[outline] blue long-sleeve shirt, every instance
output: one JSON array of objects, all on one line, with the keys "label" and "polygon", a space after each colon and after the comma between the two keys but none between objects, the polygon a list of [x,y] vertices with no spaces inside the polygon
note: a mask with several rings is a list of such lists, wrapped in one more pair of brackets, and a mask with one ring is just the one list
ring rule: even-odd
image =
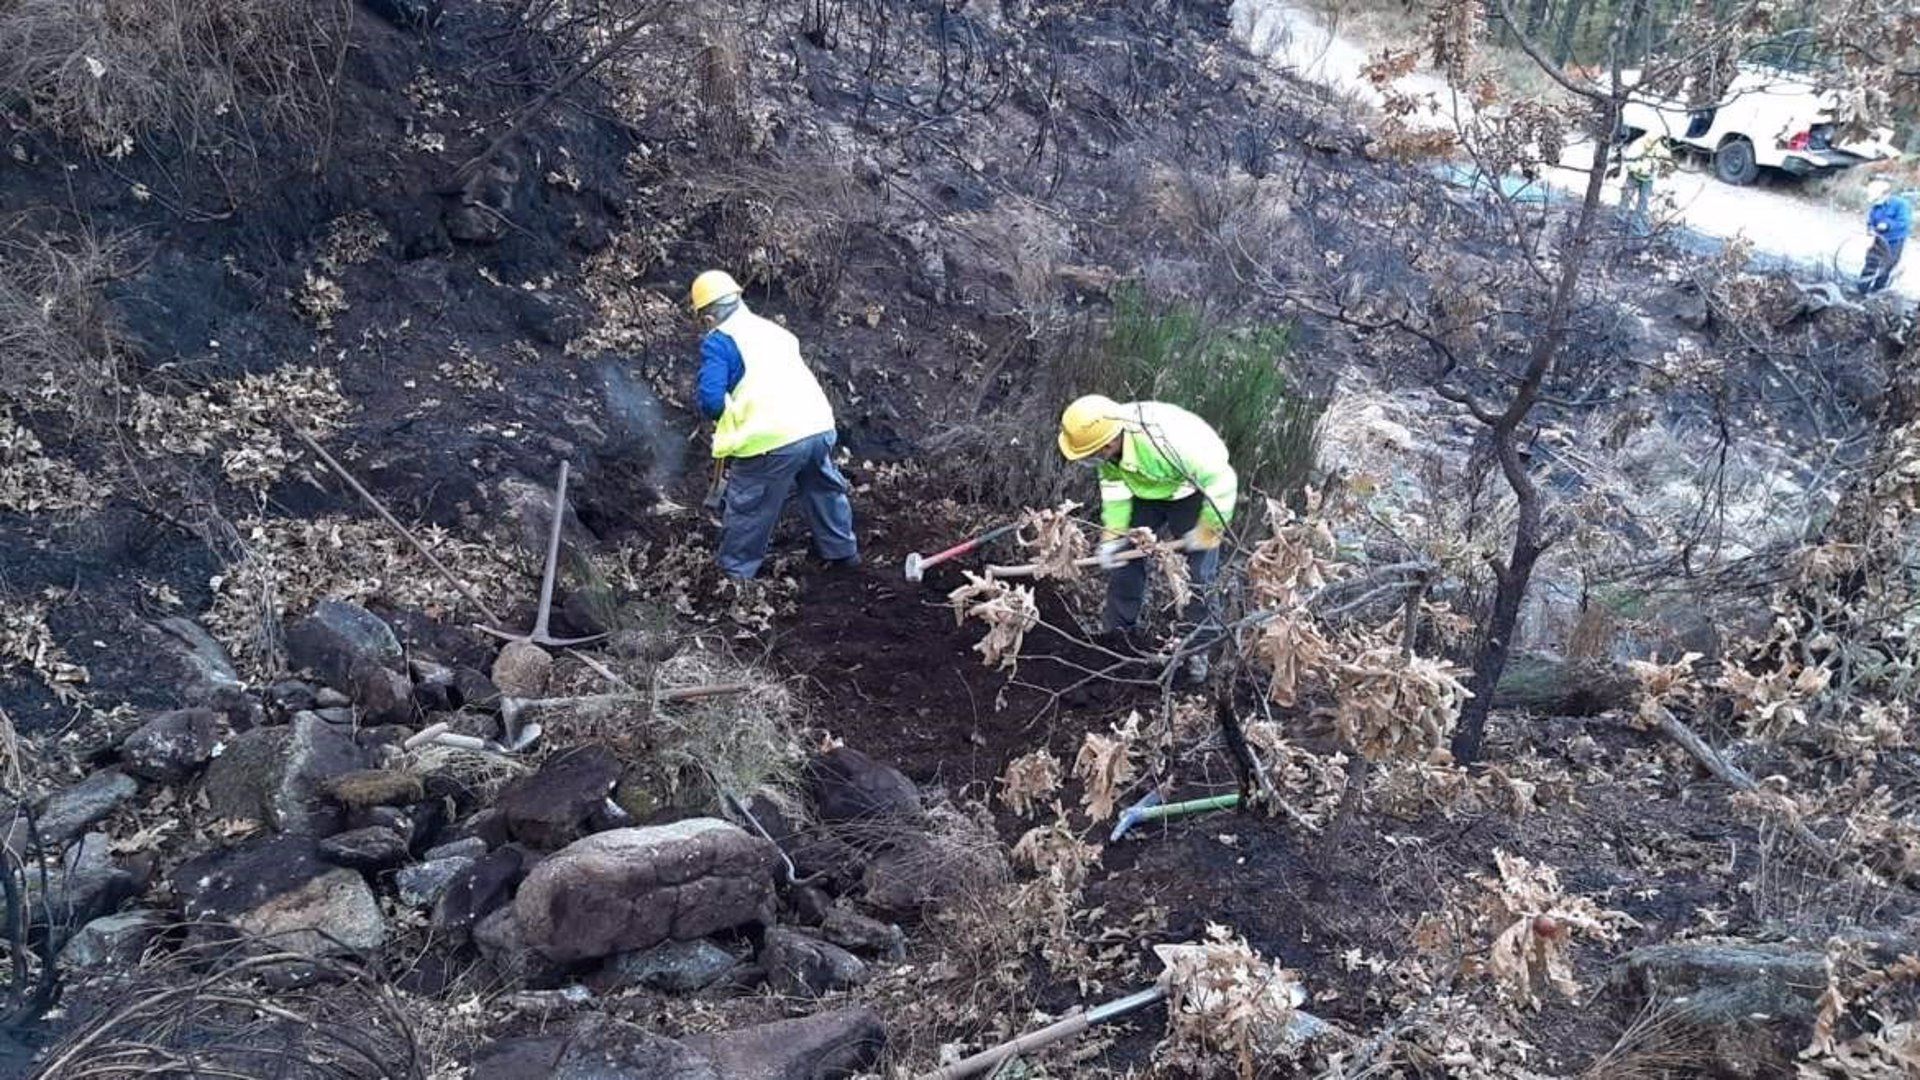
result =
[{"label": "blue long-sleeve shirt", "polygon": [[697,381],[697,404],[703,415],[710,420],[719,420],[725,409],[727,396],[740,383],[745,373],[744,358],[732,337],[716,328],[705,335],[701,344],[701,364]]},{"label": "blue long-sleeve shirt", "polygon": [[1870,230],[1891,244],[1899,244],[1909,237],[1912,226],[1912,210],[1904,198],[1894,195],[1875,203],[1870,210],[1868,225]]}]

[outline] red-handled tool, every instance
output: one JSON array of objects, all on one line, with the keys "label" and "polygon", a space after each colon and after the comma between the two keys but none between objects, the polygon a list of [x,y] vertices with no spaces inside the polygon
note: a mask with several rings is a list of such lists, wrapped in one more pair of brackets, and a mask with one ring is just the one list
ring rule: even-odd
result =
[{"label": "red-handled tool", "polygon": [[911,582],[921,582],[927,568],[972,552],[992,541],[1013,532],[1017,527],[1017,523],[1009,523],[990,530],[950,548],[930,556],[923,556],[917,552],[908,555],[905,561],[905,578]]}]

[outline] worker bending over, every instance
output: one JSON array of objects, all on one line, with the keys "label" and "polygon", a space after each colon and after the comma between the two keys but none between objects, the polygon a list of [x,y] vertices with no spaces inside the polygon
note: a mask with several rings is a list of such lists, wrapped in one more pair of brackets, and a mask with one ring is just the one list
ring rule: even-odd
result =
[{"label": "worker bending over", "polygon": [[[1194,596],[1181,616],[1188,622],[1204,626],[1207,601],[1203,593],[1218,571],[1218,548],[1237,501],[1237,480],[1224,442],[1204,420],[1174,405],[1160,402],[1119,403],[1098,394],[1075,399],[1063,412],[1057,445],[1067,460],[1090,463],[1098,474],[1102,505],[1103,540],[1098,549],[1100,565],[1110,573],[1103,622],[1108,633],[1130,631],[1137,626],[1147,589],[1147,559],[1118,560],[1129,544],[1124,533],[1143,526],[1166,538],[1183,536],[1189,544],[1187,555]],[[1188,658],[1188,675],[1197,682],[1206,677],[1206,653],[1198,651]]]},{"label": "worker bending over", "polygon": [[834,413],[819,384],[804,362],[795,335],[748,310],[736,281],[724,271],[708,270],[694,280],[689,298],[694,314],[706,329],[702,342],[696,401],[702,413],[715,422],[711,453],[728,464],[718,561],[724,573],[735,579],[752,579],[764,560],[772,533],[789,494],[796,491],[818,555],[832,565],[858,565],[858,549],[848,497],[849,485],[832,460],[836,439]]}]

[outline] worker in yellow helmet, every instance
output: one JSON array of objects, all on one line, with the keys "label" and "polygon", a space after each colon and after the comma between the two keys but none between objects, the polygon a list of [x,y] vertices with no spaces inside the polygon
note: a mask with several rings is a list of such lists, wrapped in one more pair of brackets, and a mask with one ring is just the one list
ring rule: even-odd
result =
[{"label": "worker in yellow helmet", "polygon": [[[1057,444],[1065,459],[1091,464],[1098,475],[1102,504],[1103,539],[1097,552],[1110,577],[1103,618],[1107,632],[1135,629],[1147,593],[1147,561],[1118,559],[1129,544],[1123,535],[1131,528],[1147,527],[1166,537],[1183,536],[1187,541],[1190,576],[1196,596],[1182,617],[1204,625],[1205,588],[1218,571],[1219,545],[1236,506],[1238,483],[1224,442],[1205,420],[1173,404],[1148,401],[1121,404],[1099,394],[1076,398],[1063,412]],[[1188,657],[1188,674],[1196,681],[1206,678],[1207,664],[1204,651]]]},{"label": "worker in yellow helmet", "polygon": [[724,573],[736,579],[750,579],[758,572],[787,497],[794,491],[811,531],[816,553],[831,566],[851,566],[859,563],[849,499],[850,486],[833,462],[836,435],[834,413],[816,378],[804,362],[795,335],[748,310],[737,282],[722,270],[701,273],[691,285],[690,307],[705,329],[695,398],[701,413],[715,422],[711,453],[728,464],[718,561]]}]

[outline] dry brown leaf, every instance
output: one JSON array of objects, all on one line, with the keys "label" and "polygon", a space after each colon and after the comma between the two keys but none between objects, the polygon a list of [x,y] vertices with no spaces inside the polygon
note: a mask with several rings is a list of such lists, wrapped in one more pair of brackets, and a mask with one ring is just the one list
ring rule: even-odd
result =
[{"label": "dry brown leaf", "polygon": [[1044,747],[1009,761],[999,780],[1002,786],[1001,799],[1012,811],[1021,816],[1030,816],[1037,805],[1051,799],[1058,789],[1062,775],[1059,760]]},{"label": "dry brown leaf", "polygon": [[965,571],[968,583],[951,590],[947,598],[955,613],[956,625],[963,624],[968,617],[987,623],[988,634],[974,646],[988,666],[1011,670],[1017,666],[1025,634],[1039,623],[1039,612],[1032,587],[1019,585]]},{"label": "dry brown leaf", "polygon": [[1081,505],[1068,500],[1055,508],[1023,511],[1015,534],[1018,544],[1034,551],[1035,577],[1073,580],[1081,576],[1081,568],[1074,563],[1088,554],[1088,541],[1085,529],[1073,514]]},{"label": "dry brown leaf", "polygon": [[1132,757],[1138,733],[1139,713],[1131,714],[1125,725],[1116,725],[1111,736],[1092,732],[1086,734],[1073,766],[1074,774],[1084,785],[1082,801],[1091,819],[1097,822],[1111,818],[1117,798],[1136,775]]}]

